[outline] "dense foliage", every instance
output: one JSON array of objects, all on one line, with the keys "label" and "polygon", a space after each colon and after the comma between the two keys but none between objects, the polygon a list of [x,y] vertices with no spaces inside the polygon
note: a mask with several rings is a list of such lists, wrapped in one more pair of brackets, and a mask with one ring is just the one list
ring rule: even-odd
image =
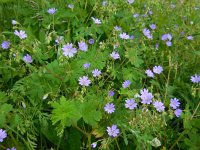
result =
[{"label": "dense foliage", "polygon": [[200,102],[200,52],[199,48],[200,42],[200,0],[152,0],[110,0],[104,1],[94,0],[0,0],[0,41],[1,45],[0,52],[0,149],[14,150],[55,149],[68,150],[91,149],[113,150],[154,149],[185,149],[198,150],[200,146],[200,116],[199,108]]}]

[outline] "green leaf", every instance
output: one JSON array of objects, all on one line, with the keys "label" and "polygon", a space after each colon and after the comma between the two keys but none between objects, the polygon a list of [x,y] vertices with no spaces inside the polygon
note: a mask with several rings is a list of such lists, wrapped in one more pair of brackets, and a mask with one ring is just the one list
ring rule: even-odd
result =
[{"label": "green leaf", "polygon": [[102,116],[101,112],[97,110],[95,109],[97,109],[97,105],[93,102],[85,102],[84,104],[83,102],[82,110],[82,114],[84,121],[90,125],[92,125],[92,126],[97,124],[97,122],[101,120]]},{"label": "green leaf", "polygon": [[79,111],[80,110],[79,107],[75,101],[67,101],[65,97],[62,97],[61,96],[59,104],[58,102],[52,102],[51,104],[53,108],[52,115],[51,119],[53,124],[54,125],[58,123],[59,123],[57,130],[59,130],[61,135],[63,132],[65,127],[68,127],[72,125],[72,124],[76,124],[77,122],[81,117],[81,115]]},{"label": "green leaf", "polygon": [[4,104],[0,107],[0,128],[4,126],[2,125],[4,125],[6,121],[6,117],[8,114],[13,108],[13,106],[9,104],[6,103]]}]

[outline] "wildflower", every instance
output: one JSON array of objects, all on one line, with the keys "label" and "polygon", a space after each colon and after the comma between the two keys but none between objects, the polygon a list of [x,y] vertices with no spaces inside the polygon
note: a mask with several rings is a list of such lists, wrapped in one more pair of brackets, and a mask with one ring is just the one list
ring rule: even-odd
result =
[{"label": "wildflower", "polygon": [[177,109],[180,105],[179,99],[175,98],[171,98],[170,103],[170,107],[174,109]]},{"label": "wildflower", "polygon": [[107,5],[107,1],[105,0],[103,1],[102,2],[102,6],[106,6]]},{"label": "wildflower", "polygon": [[78,43],[79,49],[83,51],[87,51],[88,50],[88,46],[85,42],[81,41],[79,42]]},{"label": "wildflower", "polygon": [[74,7],[74,5],[72,4],[68,4],[68,8],[73,9]]},{"label": "wildflower", "polygon": [[171,41],[172,37],[172,35],[168,33],[163,35],[162,36],[161,38],[163,41],[167,40]]},{"label": "wildflower", "polygon": [[19,23],[15,20],[12,20],[12,25],[15,25]]},{"label": "wildflower", "polygon": [[187,36],[188,41],[189,40],[193,40],[193,36]]},{"label": "wildflower", "polygon": [[9,49],[10,45],[10,42],[6,41],[3,41],[1,45],[2,49]]},{"label": "wildflower", "polygon": [[97,24],[101,24],[102,23],[99,19],[92,17],[91,17],[94,23]]},{"label": "wildflower", "polygon": [[182,113],[182,110],[178,108],[178,109],[175,110],[174,113],[176,116],[176,117],[180,117]]},{"label": "wildflower", "polygon": [[150,35],[150,30],[146,28],[144,30],[143,28],[143,33],[148,39],[152,39],[153,38],[151,34]]},{"label": "wildflower", "polygon": [[156,43],[156,50],[158,50],[159,45],[160,44]]},{"label": "wildflower", "polygon": [[134,2],[134,0],[127,0],[129,4],[135,3]]},{"label": "wildflower", "polygon": [[132,36],[131,34],[130,39],[134,39],[135,38],[133,34]]},{"label": "wildflower", "polygon": [[172,46],[172,42],[171,41],[167,41],[166,44],[168,47]]},{"label": "wildflower", "polygon": [[118,136],[119,132],[119,130],[116,125],[112,125],[111,127],[107,127],[107,131],[109,136],[114,137]]},{"label": "wildflower", "polygon": [[113,90],[110,90],[108,93],[108,95],[111,97],[115,95],[113,94],[115,94]]},{"label": "wildflower", "polygon": [[122,85],[123,88],[126,88],[130,86],[131,82],[130,80],[125,80]]},{"label": "wildflower", "polygon": [[199,77],[196,73],[193,77],[192,75],[190,80],[194,83],[199,83],[200,81],[200,75]]},{"label": "wildflower", "polygon": [[7,150],[18,150],[14,147],[10,148],[5,149]]},{"label": "wildflower", "polygon": [[119,35],[121,39],[127,39],[125,40],[129,39],[129,35],[124,32]]},{"label": "wildflower", "polygon": [[153,78],[154,77],[154,73],[149,69],[148,69],[144,72],[148,75],[146,76]]},{"label": "wildflower", "polygon": [[20,30],[20,31],[15,30],[14,34],[20,38],[21,39],[25,39],[27,37],[27,33],[26,35],[25,31]]},{"label": "wildflower", "polygon": [[115,51],[114,51],[109,55],[115,60],[120,58],[120,57],[119,53]]},{"label": "wildflower", "polygon": [[26,54],[23,58],[24,62],[28,63],[32,63],[33,61],[32,57],[28,54]]},{"label": "wildflower", "polygon": [[144,89],[140,91],[140,95],[141,93],[140,98],[142,99],[141,103],[144,104],[150,104],[152,101],[153,97],[152,93],[148,92],[148,89]]},{"label": "wildflower", "polygon": [[156,28],[156,25],[154,24],[150,24],[150,28],[153,30],[157,29]]},{"label": "wildflower", "polygon": [[163,103],[158,101],[155,101],[153,104],[157,111],[159,112],[164,111],[165,107]]},{"label": "wildflower", "polygon": [[94,77],[97,77],[101,75],[101,71],[97,69],[94,69],[92,72]]},{"label": "wildflower", "polygon": [[82,65],[84,66],[83,67],[86,69],[88,69],[90,67],[90,63],[86,63]]},{"label": "wildflower", "polygon": [[55,41],[57,44],[61,43],[63,38],[63,36],[58,36]]},{"label": "wildflower", "polygon": [[136,18],[140,15],[136,13],[136,14],[133,15],[134,18]]},{"label": "wildflower", "polygon": [[104,108],[104,109],[108,114],[112,114],[115,110],[115,105],[112,103],[107,103]]},{"label": "wildflower", "polygon": [[114,29],[116,31],[121,31],[123,29],[121,27],[115,26]]},{"label": "wildflower", "polygon": [[89,44],[94,44],[95,40],[94,42],[94,39],[90,38],[92,39],[89,39],[88,43],[89,41]]},{"label": "wildflower", "polygon": [[131,109],[129,110],[134,110],[132,109],[137,108],[137,104],[134,99],[128,99],[124,102],[126,102],[125,105],[125,107]]},{"label": "wildflower", "polygon": [[5,130],[1,129],[0,130],[0,142],[4,142],[3,141],[7,136],[7,132]]},{"label": "wildflower", "polygon": [[50,8],[50,10],[49,8],[47,12],[50,14],[55,14],[57,10],[56,8]]},{"label": "wildflower", "polygon": [[62,46],[64,47],[62,48],[64,56],[66,56],[70,57],[70,58],[74,56],[74,54],[78,53],[77,52],[77,49],[75,48],[73,48],[73,44],[71,43],[66,43],[68,44]]},{"label": "wildflower", "polygon": [[154,66],[153,68],[153,72],[157,74],[159,74],[163,72],[163,68],[160,66]]},{"label": "wildflower", "polygon": [[87,76],[82,76],[84,77],[80,77],[79,80],[79,84],[83,86],[89,86],[89,85],[91,82],[88,78]]},{"label": "wildflower", "polygon": [[96,142],[92,143],[91,146],[92,148],[96,148],[97,144]]},{"label": "wildflower", "polygon": [[152,10],[149,10],[148,12],[151,16],[153,14]]}]

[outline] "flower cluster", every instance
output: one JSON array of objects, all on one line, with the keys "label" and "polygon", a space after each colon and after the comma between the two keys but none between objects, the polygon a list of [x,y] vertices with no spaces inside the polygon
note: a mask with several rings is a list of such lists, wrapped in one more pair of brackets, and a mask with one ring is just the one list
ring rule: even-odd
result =
[{"label": "flower cluster", "polygon": [[153,68],[153,72],[149,69],[148,69],[144,72],[146,73],[148,77],[153,78],[154,78],[154,73],[157,74],[161,74],[163,72],[163,68],[160,66],[154,66]]},{"label": "flower cluster", "polygon": [[172,46],[172,41],[171,43],[172,37],[172,35],[168,33],[163,35],[162,35],[161,39],[164,41],[166,41],[166,45],[168,46]]},{"label": "flower cluster", "polygon": [[180,104],[179,99],[175,98],[171,98],[170,102],[170,106],[174,111],[174,115],[175,113],[176,117],[180,117],[180,116],[182,112],[183,111],[179,108]]}]

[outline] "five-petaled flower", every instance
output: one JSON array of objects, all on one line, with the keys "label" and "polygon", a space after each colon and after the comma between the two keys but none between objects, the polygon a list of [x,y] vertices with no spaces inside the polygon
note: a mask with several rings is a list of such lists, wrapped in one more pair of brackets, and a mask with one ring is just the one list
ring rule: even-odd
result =
[{"label": "five-petaled flower", "polygon": [[32,57],[28,54],[26,54],[23,58],[24,62],[28,63],[32,63],[33,61]]},{"label": "five-petaled flower", "polygon": [[84,77],[80,77],[79,80],[79,84],[83,86],[89,86],[89,85],[91,82],[88,78],[87,76],[82,76]]},{"label": "five-petaled flower", "polygon": [[163,103],[159,101],[155,101],[153,104],[157,111],[159,112],[164,111],[165,107]]},{"label": "five-petaled flower", "polygon": [[112,103],[107,103],[104,108],[104,109],[108,114],[112,114],[115,110],[115,105]]},{"label": "five-petaled flower", "polygon": [[50,10],[49,8],[47,12],[50,14],[55,14],[57,10],[56,8],[50,8]]},{"label": "five-petaled flower", "polygon": [[20,30],[20,31],[15,30],[14,33],[14,34],[20,38],[20,39],[24,39],[27,38],[27,33],[26,35],[25,31]]},{"label": "five-petaled flower", "polygon": [[125,105],[125,107],[131,110],[134,110],[132,109],[137,108],[137,104],[134,99],[128,99],[124,102],[126,102]]},{"label": "five-petaled flower", "polygon": [[111,127],[107,127],[107,131],[109,136],[113,137],[117,137],[120,132],[116,125],[112,125]]},{"label": "five-petaled flower", "polygon": [[94,69],[92,72],[93,76],[95,77],[99,77],[101,75],[101,71],[97,69]]},{"label": "five-petaled flower", "polygon": [[5,130],[1,129],[0,130],[0,142],[4,142],[3,141],[7,136],[7,132]]},{"label": "five-petaled flower", "polygon": [[180,105],[179,99],[175,98],[171,98],[170,103],[170,107],[174,109],[177,109]]},{"label": "five-petaled flower", "polygon": [[64,44],[62,48],[64,56],[67,56],[71,58],[72,57],[77,53],[77,49],[73,47],[73,44],[71,43],[67,43],[65,46]]}]

